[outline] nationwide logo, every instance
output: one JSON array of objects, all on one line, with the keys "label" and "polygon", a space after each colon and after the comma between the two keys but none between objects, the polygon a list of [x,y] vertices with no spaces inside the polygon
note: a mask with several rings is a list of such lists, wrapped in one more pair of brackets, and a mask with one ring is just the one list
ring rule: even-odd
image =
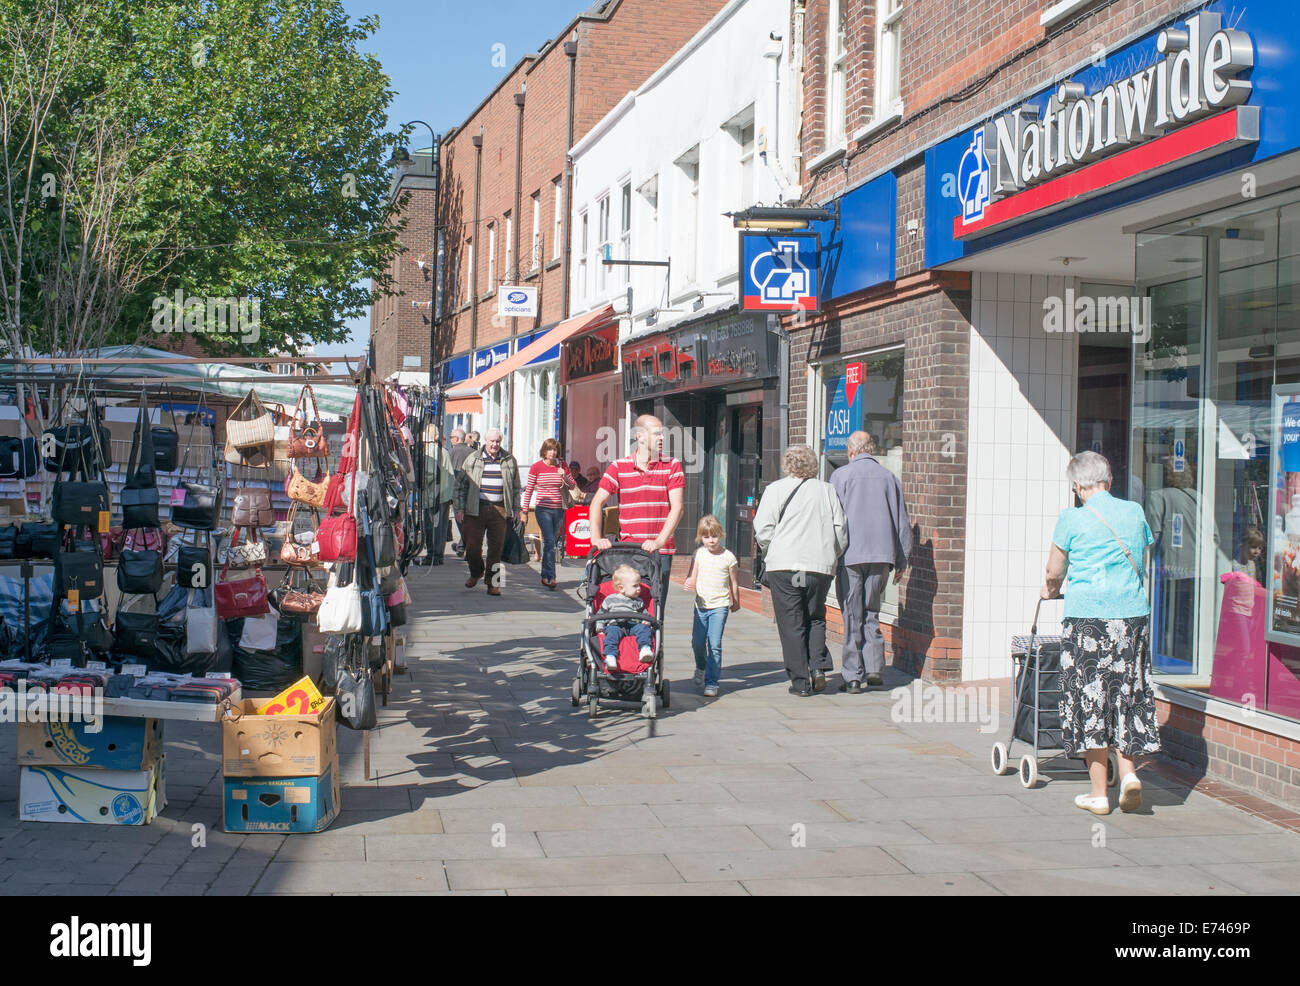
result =
[{"label": "nationwide logo", "polygon": [[[1116,153],[1170,133],[1249,99],[1253,84],[1245,77],[1254,66],[1255,48],[1248,33],[1222,28],[1220,15],[1204,11],[1187,19],[1184,27],[1161,29],[1155,44],[1161,60],[1127,77],[1110,83],[1088,95],[1081,84],[1065,80],[1049,96],[1044,113],[1028,104],[996,118],[975,134],[960,163],[957,188],[963,211],[953,224],[957,237],[994,224],[989,215],[1006,198]],[[1114,174],[1099,176],[1096,184],[1049,201],[1050,196],[1040,197],[1034,209],[1000,210],[998,223],[1137,177],[1116,168]],[[1178,164],[1233,145],[1216,129],[1212,145],[1208,131],[1179,152]],[[1242,133],[1228,135],[1239,142],[1258,137],[1248,132],[1251,118],[1243,117]],[[1146,173],[1170,160],[1144,162]]]}]

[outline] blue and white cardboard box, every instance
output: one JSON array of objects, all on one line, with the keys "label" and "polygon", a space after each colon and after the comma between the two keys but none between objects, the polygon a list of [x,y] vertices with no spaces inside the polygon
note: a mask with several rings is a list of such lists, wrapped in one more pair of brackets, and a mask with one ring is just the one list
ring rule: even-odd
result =
[{"label": "blue and white cardboard box", "polygon": [[21,767],[19,793],[19,819],[25,821],[72,822],[125,825],[145,825],[150,823],[166,806],[164,775],[165,757],[159,757],[153,766],[145,770],[127,771],[31,765]]},{"label": "blue and white cardboard box", "polygon": [[324,831],[332,822],[340,810],[337,753],[327,768],[319,776],[269,778],[225,777],[224,782],[224,830],[231,833],[308,833]]},{"label": "blue and white cardboard box", "polygon": [[17,734],[17,760],[20,765],[64,766],[74,768],[95,768],[124,771],[137,771],[151,768],[163,753],[163,720],[126,716],[104,716],[100,731],[88,731],[86,723],[65,721],[19,722]]}]

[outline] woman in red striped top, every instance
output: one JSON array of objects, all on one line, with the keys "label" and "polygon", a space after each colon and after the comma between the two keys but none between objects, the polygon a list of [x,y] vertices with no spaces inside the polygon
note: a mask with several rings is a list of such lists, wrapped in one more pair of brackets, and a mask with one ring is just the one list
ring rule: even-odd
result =
[{"label": "woman in red striped top", "polygon": [[560,445],[556,439],[548,438],[543,443],[540,451],[541,459],[531,465],[523,497],[524,522],[530,507],[535,507],[543,539],[541,559],[541,583],[552,590],[557,588],[555,551],[558,534],[562,530],[565,512],[562,496],[562,486],[575,491],[576,485],[568,470],[558,460]]}]

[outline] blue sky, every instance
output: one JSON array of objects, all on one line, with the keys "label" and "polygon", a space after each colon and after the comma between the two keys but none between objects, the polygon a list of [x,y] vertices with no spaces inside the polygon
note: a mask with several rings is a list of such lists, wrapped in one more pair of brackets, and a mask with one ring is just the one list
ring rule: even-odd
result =
[{"label": "blue sky", "polygon": [[[379,15],[380,28],[362,48],[378,56],[396,94],[389,109],[391,128],[414,119],[425,120],[441,133],[460,123],[524,55],[533,52],[564,29],[575,15],[591,5],[591,0],[430,0],[344,0],[344,6],[354,20],[370,14]],[[349,343],[318,347],[320,354],[331,355],[363,353],[368,342],[368,314],[352,320],[352,339]],[[428,131],[419,126],[412,131],[411,147],[428,146]]]}]

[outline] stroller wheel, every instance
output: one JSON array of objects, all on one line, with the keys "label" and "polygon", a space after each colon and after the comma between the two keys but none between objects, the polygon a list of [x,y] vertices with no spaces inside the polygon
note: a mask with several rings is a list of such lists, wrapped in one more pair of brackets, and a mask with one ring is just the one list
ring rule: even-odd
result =
[{"label": "stroller wheel", "polygon": [[571,696],[571,703],[573,707],[577,707],[581,704],[582,686],[583,682],[581,677],[576,677],[572,683]]},{"label": "stroller wheel", "polygon": [[1023,787],[1027,789],[1033,788],[1036,784],[1038,779],[1038,768],[1036,759],[1033,755],[1027,754],[1020,759],[1019,768],[1019,775]]},{"label": "stroller wheel", "polygon": [[1114,787],[1118,784],[1119,778],[1119,768],[1117,755],[1114,750],[1108,751],[1107,768],[1107,787]]},{"label": "stroller wheel", "polygon": [[670,705],[670,681],[666,678],[662,680],[660,691],[660,697],[663,708],[667,709]]},{"label": "stroller wheel", "polygon": [[1004,775],[1009,772],[1008,753],[1006,745],[1002,742],[998,742],[993,745],[991,753],[991,765],[994,773],[999,776]]},{"label": "stroller wheel", "polygon": [[655,693],[651,690],[645,693],[642,705],[642,717],[649,719],[653,719],[657,718],[657,705]]}]

